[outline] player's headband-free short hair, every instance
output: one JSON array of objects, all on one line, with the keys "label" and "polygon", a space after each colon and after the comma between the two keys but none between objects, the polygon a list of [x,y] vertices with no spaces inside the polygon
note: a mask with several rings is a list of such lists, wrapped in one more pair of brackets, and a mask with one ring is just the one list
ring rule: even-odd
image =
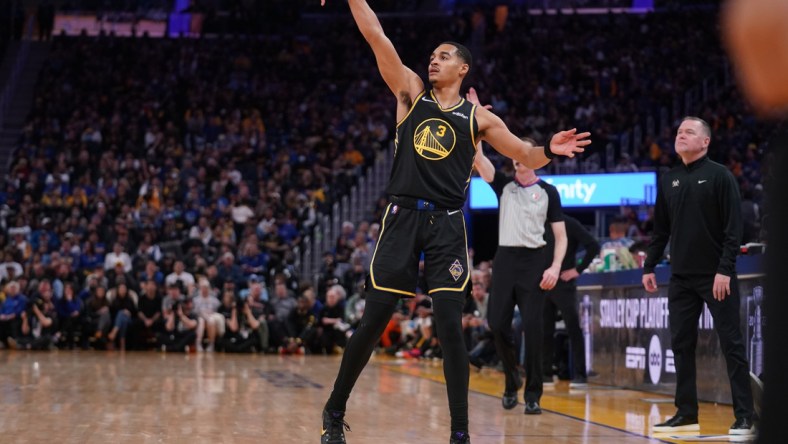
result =
[{"label": "player's headband-free short hair", "polygon": [[469,49],[465,46],[459,43],[452,41],[446,41],[441,44],[446,44],[454,46],[456,50],[457,55],[469,66],[469,72],[473,65],[473,60],[472,55]]}]

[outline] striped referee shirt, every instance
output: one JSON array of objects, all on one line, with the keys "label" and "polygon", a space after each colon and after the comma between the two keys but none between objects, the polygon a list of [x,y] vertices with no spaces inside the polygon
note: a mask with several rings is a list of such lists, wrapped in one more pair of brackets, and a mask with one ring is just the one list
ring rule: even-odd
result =
[{"label": "striped referee shirt", "polygon": [[491,185],[499,200],[499,246],[514,247],[540,248],[546,246],[545,233],[546,224],[563,221],[563,216],[560,200],[560,195],[555,187],[539,179],[535,182],[530,184],[519,184],[515,178],[510,178],[497,171]]}]

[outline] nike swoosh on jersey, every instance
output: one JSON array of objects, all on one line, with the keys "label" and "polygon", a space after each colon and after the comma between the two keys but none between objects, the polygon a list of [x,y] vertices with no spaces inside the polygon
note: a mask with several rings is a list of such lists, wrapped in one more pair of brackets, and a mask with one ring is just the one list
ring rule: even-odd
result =
[{"label": "nike swoosh on jersey", "polygon": [[422,100],[428,102],[433,103],[437,103],[436,101],[429,99],[426,97],[422,97]]},{"label": "nike swoosh on jersey", "polygon": [[447,209],[447,214],[450,215],[456,214],[457,213],[461,211],[461,210],[448,211]]},{"label": "nike swoosh on jersey", "polygon": [[708,181],[706,180],[700,180],[699,179],[698,184],[702,184]]}]

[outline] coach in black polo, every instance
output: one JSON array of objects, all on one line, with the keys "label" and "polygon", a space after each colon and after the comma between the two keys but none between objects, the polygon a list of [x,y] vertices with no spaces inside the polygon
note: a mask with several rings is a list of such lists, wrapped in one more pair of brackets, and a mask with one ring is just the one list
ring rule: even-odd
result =
[{"label": "coach in black polo", "polygon": [[732,173],[724,166],[708,159],[707,152],[711,137],[710,127],[703,119],[685,116],[677,132],[675,149],[683,162],[661,177],[657,193],[653,239],[649,246],[642,280],[646,291],[657,292],[654,269],[670,239],[671,277],[668,291],[669,317],[672,350],[674,354],[677,379],[675,403],[678,410],[675,416],[652,428],[656,432],[699,431],[695,352],[698,334],[698,321],[705,301],[713,317],[721,348],[726,360],[736,420],[728,432],[733,435],[745,435],[753,432],[753,401],[749,378],[749,369],[739,317],[740,299],[735,265],[742,234],[742,218],[738,185]]}]

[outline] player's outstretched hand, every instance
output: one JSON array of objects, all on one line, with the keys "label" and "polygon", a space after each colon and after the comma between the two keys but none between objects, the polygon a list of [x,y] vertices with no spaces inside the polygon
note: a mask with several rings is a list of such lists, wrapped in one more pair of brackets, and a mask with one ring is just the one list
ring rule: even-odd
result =
[{"label": "player's outstretched hand", "polygon": [[481,106],[487,110],[492,109],[492,105],[486,105],[482,106],[479,100],[478,95],[475,89],[476,88],[471,87],[466,95],[466,100],[478,106]]},{"label": "player's outstretched hand", "polygon": [[587,138],[590,136],[590,132],[577,133],[577,129],[575,128],[567,131],[561,131],[555,134],[551,139],[549,147],[552,153],[569,157],[574,157],[575,153],[580,153],[584,152],[584,147],[591,145],[591,140]]}]

